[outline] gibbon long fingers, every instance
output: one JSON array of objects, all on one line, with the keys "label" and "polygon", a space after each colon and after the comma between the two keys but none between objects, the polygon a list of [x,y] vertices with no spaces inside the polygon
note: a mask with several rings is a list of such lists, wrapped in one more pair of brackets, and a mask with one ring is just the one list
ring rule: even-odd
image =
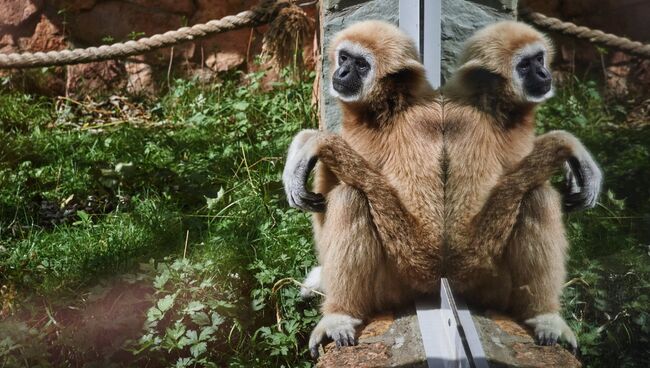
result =
[{"label": "gibbon long fingers", "polygon": [[286,195],[290,206],[299,209],[310,212],[321,212],[325,211],[325,197],[321,194],[312,192],[307,189],[307,183],[310,174],[316,163],[317,159],[312,148],[313,144],[310,144],[320,132],[313,130],[303,130],[294,137],[289,149],[285,166],[282,177]]},{"label": "gibbon long fingers", "polygon": [[602,186],[603,177],[602,172],[590,154],[585,150],[575,155],[567,160],[566,166],[568,171],[563,201],[565,211],[573,211],[592,208],[596,205]]}]

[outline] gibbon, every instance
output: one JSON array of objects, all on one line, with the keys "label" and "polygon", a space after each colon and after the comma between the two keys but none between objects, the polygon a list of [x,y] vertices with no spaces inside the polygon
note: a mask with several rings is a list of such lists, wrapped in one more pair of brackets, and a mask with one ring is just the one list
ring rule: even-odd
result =
[{"label": "gibbon", "polygon": [[[558,168],[567,165],[572,193],[564,199],[567,207],[590,207],[596,202],[602,177],[596,164],[577,139],[566,132],[553,132],[534,138],[534,106],[552,94],[550,75],[547,66],[552,50],[545,38],[531,28],[512,22],[485,29],[468,41],[461,67],[445,89],[444,106],[425,80],[411,41],[392,26],[376,22],[363,22],[344,31],[335,39],[331,56],[337,67],[332,76],[332,93],[340,99],[345,118],[341,136],[307,130],[298,134],[290,147],[283,178],[290,205],[315,212],[314,231],[321,266],[313,269],[306,281],[308,287],[326,289],[324,316],[312,334],[309,348],[315,356],[319,342],[327,335],[343,346],[354,342],[354,327],[371,312],[408,301],[417,293],[435,292],[442,272],[452,279],[453,286],[471,302],[491,308],[507,310],[531,324],[540,343],[554,343],[559,336],[575,346],[575,337],[557,313],[557,300],[564,275],[563,252],[565,247],[558,196],[547,181]],[[315,194],[305,190],[306,179],[318,159]],[[397,61],[405,69],[381,69],[382,63]]]},{"label": "gibbon", "polygon": [[560,296],[565,278],[565,255],[567,244],[562,217],[562,199],[549,182],[552,174],[566,165],[572,192],[565,197],[565,205],[569,208],[594,207],[600,190],[603,175],[592,157],[577,138],[564,131],[554,131],[535,137],[535,107],[553,95],[552,78],[549,67],[554,49],[545,36],[523,23],[507,21],[491,25],[479,31],[467,41],[460,58],[460,66],[442,90],[443,97],[445,152],[445,241],[443,266],[455,292],[460,292],[469,303],[503,310],[523,320],[534,329],[537,340],[542,344],[553,344],[561,338],[577,349],[576,337],[559,314]]},{"label": "gibbon", "polygon": [[[426,81],[424,69],[412,40],[395,26],[380,21],[367,21],[355,24],[340,32],[331,43],[329,55],[333,69],[330,92],[338,98],[344,116],[340,135],[310,130],[303,131],[296,136],[290,147],[283,177],[287,197],[291,206],[318,212],[313,215],[314,238],[321,267],[312,271],[306,283],[313,286],[320,285],[327,291],[322,308],[323,316],[311,335],[309,344],[312,355],[317,356],[319,343],[328,335],[339,345],[355,344],[355,327],[372,313],[412,301],[415,295],[436,290],[440,280],[440,264],[443,223],[442,120],[439,96]],[[307,179],[317,160],[313,194],[305,189]]]}]

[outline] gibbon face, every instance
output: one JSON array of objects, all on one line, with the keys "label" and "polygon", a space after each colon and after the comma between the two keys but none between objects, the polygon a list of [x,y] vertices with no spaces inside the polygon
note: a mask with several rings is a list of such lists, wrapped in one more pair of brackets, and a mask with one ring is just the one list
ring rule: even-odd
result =
[{"label": "gibbon face", "polygon": [[391,91],[395,92],[395,82],[399,83],[405,86],[411,83],[420,83],[424,78],[424,69],[419,60],[419,55],[411,38],[394,25],[380,21],[364,21],[352,25],[337,34],[330,46],[330,64],[333,70],[331,77],[330,91],[331,95],[346,103],[371,103],[384,93]]},{"label": "gibbon face", "polygon": [[503,21],[486,27],[478,32],[466,41],[464,49],[459,60],[461,64],[455,77],[454,88],[468,93],[477,92],[500,96],[504,99],[518,104],[539,103],[553,96],[552,78],[549,67],[554,51],[551,44],[544,35],[527,25],[522,23],[511,21]]},{"label": "gibbon face", "polygon": [[361,45],[347,41],[343,41],[337,48],[336,55],[336,68],[332,75],[331,82],[331,88],[335,96],[344,101],[357,101],[361,99],[365,91],[370,88],[373,77],[375,66],[375,61],[371,53]]},{"label": "gibbon face", "polygon": [[545,63],[546,55],[546,50],[540,42],[524,47],[513,59],[514,68],[513,75],[515,87],[520,90],[526,101],[539,103],[551,97],[553,92],[552,89],[552,76]]}]

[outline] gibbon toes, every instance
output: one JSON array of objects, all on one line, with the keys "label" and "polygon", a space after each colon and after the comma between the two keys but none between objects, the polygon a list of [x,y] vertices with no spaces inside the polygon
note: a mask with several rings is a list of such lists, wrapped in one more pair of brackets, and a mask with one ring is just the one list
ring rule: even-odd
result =
[{"label": "gibbon toes", "polygon": [[356,340],[355,331],[345,330],[339,331],[333,331],[331,338],[335,343],[337,347],[348,346],[352,346],[356,345],[357,341]]},{"label": "gibbon toes", "polygon": [[525,323],[533,328],[537,344],[549,346],[556,344],[560,340],[569,344],[574,354],[577,353],[577,349],[578,347],[576,338],[573,332],[563,319],[556,313],[550,313],[548,314],[542,314],[530,319],[526,320]]},{"label": "gibbon toes", "polygon": [[539,345],[546,346],[551,346],[556,344],[559,338],[559,334],[558,334],[554,331],[547,331],[543,329],[537,333],[536,340]]},{"label": "gibbon toes", "polygon": [[317,291],[322,292],[321,281],[321,274],[322,266],[319,266],[312,268],[312,269],[304,280],[300,289],[300,294],[301,298],[306,299],[314,297],[316,293],[314,292]]},{"label": "gibbon toes", "polygon": [[337,347],[346,346],[351,346],[356,345],[356,327],[360,325],[362,321],[348,315],[340,314],[330,314],[324,315],[312,332],[309,341],[309,348],[312,358],[316,359],[319,355],[319,347],[325,338],[328,337],[334,341]]}]

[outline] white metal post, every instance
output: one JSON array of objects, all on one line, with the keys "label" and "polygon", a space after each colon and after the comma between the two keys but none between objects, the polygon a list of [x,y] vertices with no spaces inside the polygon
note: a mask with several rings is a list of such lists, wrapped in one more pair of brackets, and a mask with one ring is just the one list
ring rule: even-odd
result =
[{"label": "white metal post", "polygon": [[399,0],[399,26],[408,34],[415,39],[417,48],[427,73],[427,78],[434,88],[440,87],[441,78],[441,0]]}]

